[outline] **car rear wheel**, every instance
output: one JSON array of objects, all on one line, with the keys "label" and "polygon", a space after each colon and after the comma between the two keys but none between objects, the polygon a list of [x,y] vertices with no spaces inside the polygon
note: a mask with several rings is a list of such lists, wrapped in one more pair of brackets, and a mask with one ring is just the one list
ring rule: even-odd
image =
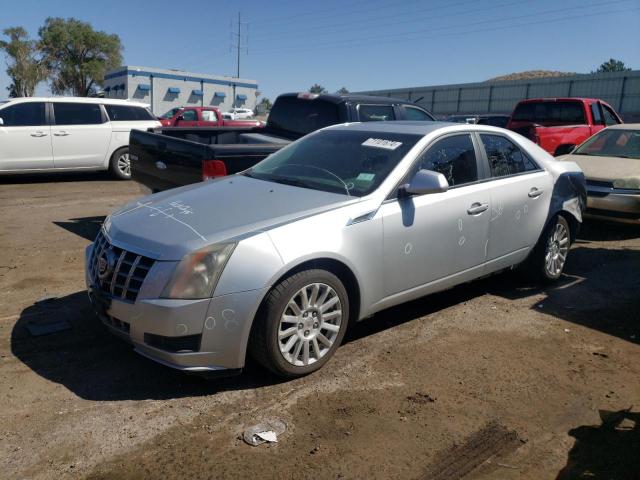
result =
[{"label": "car rear wheel", "polygon": [[131,179],[131,171],[130,162],[129,151],[128,147],[122,147],[114,152],[110,160],[110,171],[112,175],[119,179],[126,180]]},{"label": "car rear wheel", "polygon": [[558,280],[562,274],[566,261],[571,243],[571,231],[567,220],[561,215],[556,215],[547,225],[528,261],[526,265],[526,269],[529,274],[536,279],[548,282],[552,282]]},{"label": "car rear wheel", "polygon": [[255,321],[250,341],[250,353],[259,363],[279,376],[293,378],[308,374],[321,368],[333,355],[343,339],[349,319],[349,303],[346,291],[341,281],[333,274],[324,270],[312,269],[296,273],[282,281],[270,291]]}]

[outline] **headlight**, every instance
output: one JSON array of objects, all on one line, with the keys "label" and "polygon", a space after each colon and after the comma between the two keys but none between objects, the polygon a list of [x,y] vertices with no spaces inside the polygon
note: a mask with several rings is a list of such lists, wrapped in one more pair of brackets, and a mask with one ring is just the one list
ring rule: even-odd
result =
[{"label": "headlight", "polygon": [[229,244],[214,244],[187,255],[180,261],[168,283],[161,294],[161,298],[184,299],[200,299],[210,297],[223,270],[236,245],[234,242]]},{"label": "headlight", "polygon": [[618,179],[613,182],[614,188],[627,189],[640,189],[640,178],[632,177],[627,177],[629,178]]}]

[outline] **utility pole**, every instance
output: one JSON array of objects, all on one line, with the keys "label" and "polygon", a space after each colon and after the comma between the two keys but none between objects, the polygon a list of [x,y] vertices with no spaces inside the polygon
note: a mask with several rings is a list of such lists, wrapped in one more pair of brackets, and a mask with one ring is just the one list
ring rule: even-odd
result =
[{"label": "utility pole", "polygon": [[[235,41],[232,45],[232,48],[236,48],[237,58],[236,79],[240,78],[240,60],[241,52],[244,48],[248,52],[246,45],[248,42],[245,38],[245,44],[243,47],[242,36],[242,25],[249,25],[241,21],[241,14],[242,13],[238,12],[238,16],[237,33],[231,34],[236,37]],[[237,98],[236,93],[236,82],[233,85],[233,100],[232,107],[235,107]]]}]

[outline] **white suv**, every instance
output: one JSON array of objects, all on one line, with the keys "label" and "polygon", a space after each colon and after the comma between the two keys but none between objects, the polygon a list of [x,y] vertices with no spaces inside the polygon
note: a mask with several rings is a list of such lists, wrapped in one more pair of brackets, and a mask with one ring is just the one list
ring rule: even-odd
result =
[{"label": "white suv", "polygon": [[56,97],[49,98],[28,97],[13,99],[0,105],[0,174],[80,170],[110,170],[117,178],[129,179],[131,175],[128,148],[130,130],[135,129],[143,130],[160,127],[160,123],[149,110],[146,104],[127,101],[98,98]]},{"label": "white suv", "polygon": [[232,119],[236,120],[237,119],[241,119],[250,118],[254,116],[254,114],[253,110],[244,108],[233,108],[228,111],[223,113],[227,113],[231,115]]}]

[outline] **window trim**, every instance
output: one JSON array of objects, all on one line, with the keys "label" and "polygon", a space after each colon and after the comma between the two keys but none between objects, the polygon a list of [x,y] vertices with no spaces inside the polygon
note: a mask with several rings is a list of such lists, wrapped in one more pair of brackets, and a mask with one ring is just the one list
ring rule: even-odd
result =
[{"label": "window trim", "polygon": [[[502,132],[478,131],[473,131],[473,135],[477,137],[477,140],[484,166],[485,174],[485,178],[482,182],[487,182],[537,173],[542,171],[545,172],[547,171],[539,165],[521,146],[507,135],[500,133]],[[491,170],[484,145],[480,136],[482,134],[497,136],[504,138],[516,146],[521,152],[537,168],[533,170],[495,177],[491,175]]]}]

